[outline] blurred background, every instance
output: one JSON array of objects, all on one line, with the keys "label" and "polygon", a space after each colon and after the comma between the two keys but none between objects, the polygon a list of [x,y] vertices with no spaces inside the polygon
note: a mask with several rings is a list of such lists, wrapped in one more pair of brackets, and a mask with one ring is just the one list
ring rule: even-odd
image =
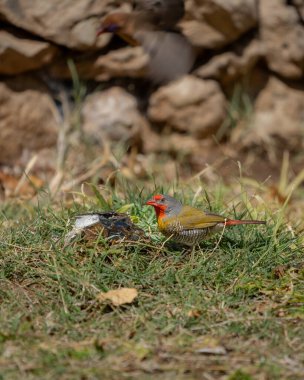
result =
[{"label": "blurred background", "polygon": [[147,58],[141,47],[130,47],[118,37],[105,34],[97,38],[96,30],[102,17],[114,10],[131,11],[129,2],[109,0],[0,0],[0,198],[4,199],[13,195],[31,197],[39,187],[47,187],[53,194],[71,190],[85,182],[93,181],[99,185],[115,183],[117,174],[131,181],[156,181],[169,183],[177,178],[188,179],[197,178],[207,183],[216,182],[220,179],[226,182],[243,175],[268,185],[272,192],[284,201],[284,190],[289,182],[296,177],[298,186],[303,181],[304,100],[304,0],[186,0],[186,15],[181,24],[182,30],[199,53],[191,74],[161,86],[154,85],[147,76]]}]

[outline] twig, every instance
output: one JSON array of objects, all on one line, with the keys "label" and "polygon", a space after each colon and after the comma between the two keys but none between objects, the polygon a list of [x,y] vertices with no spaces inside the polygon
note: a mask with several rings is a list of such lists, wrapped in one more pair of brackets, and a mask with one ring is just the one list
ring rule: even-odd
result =
[{"label": "twig", "polygon": [[57,262],[53,254],[52,257],[57,278],[59,286],[59,290],[63,306],[65,314],[68,314],[69,312],[65,301],[63,292],[62,287],[60,280],[60,274],[58,270]]},{"label": "twig", "polygon": [[219,246],[220,243],[222,239],[226,228],[226,224],[227,220],[225,219],[224,225],[220,236],[214,248],[211,253],[211,255],[216,251]]},{"label": "twig", "polygon": [[35,164],[37,160],[38,156],[36,155],[34,155],[30,160],[27,165],[22,176],[21,177],[14,191],[14,195],[16,196],[19,192],[21,188],[24,184],[27,179],[29,174],[31,170]]}]

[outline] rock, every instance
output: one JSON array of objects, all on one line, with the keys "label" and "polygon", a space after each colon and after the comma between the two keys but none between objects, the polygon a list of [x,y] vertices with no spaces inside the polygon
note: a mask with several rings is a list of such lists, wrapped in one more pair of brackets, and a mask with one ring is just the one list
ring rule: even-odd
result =
[{"label": "rock", "polygon": [[109,41],[109,35],[102,38],[96,38],[96,29],[100,18],[107,13],[115,8],[115,1],[111,0],[100,0],[96,1],[88,0],[54,0],[50,1],[32,0],[0,0],[0,17],[13,25],[60,45],[66,46],[70,48],[82,50],[103,46]]},{"label": "rock", "polygon": [[196,75],[204,79],[214,79],[220,82],[221,84],[226,85],[242,76],[246,76],[263,56],[264,54],[263,46],[256,40],[252,40],[249,44],[244,47],[230,51],[228,51],[213,57],[204,65],[198,68],[195,72]]},{"label": "rock", "polygon": [[189,75],[160,88],[151,96],[148,112],[149,118],[154,122],[163,124],[168,126],[172,129],[181,132],[187,132],[198,138],[204,138],[216,132],[221,125],[226,116],[226,103],[225,98],[218,84],[212,80],[203,80]]},{"label": "rock", "polygon": [[99,67],[101,69],[101,73],[95,76],[95,80],[101,80],[108,79],[112,77],[129,77],[134,78],[143,77],[147,74],[149,58],[144,52],[141,47],[127,47],[121,49],[115,50],[105,55],[99,57],[96,62],[96,67]]},{"label": "rock", "polygon": [[[143,77],[146,75],[148,63],[148,56],[143,51],[141,47],[127,47],[111,51],[105,55],[95,54],[89,58],[77,57],[74,56],[74,62],[79,78],[84,79],[93,79],[99,81],[105,81],[110,79],[113,77],[129,77],[134,78]],[[53,64],[47,69],[51,77],[64,79],[71,78],[71,72],[67,64],[67,58],[62,58]]]},{"label": "rock", "polygon": [[303,0],[292,0],[292,4],[295,8],[299,16],[302,23],[303,25],[304,21],[304,4]]},{"label": "rock", "polygon": [[207,49],[211,49],[218,48],[225,46],[228,42],[225,36],[221,34],[218,30],[212,27],[207,23],[192,19],[188,21],[183,21],[180,25],[183,33],[195,47],[199,47]]},{"label": "rock", "polygon": [[141,137],[148,127],[147,121],[142,117],[137,108],[137,103],[135,98],[120,87],[113,87],[108,90],[103,91],[99,91],[87,97],[82,110],[83,124],[83,131],[97,143],[102,144],[106,141],[114,142],[127,143],[130,145],[140,145],[141,141]]},{"label": "rock", "polygon": [[184,33],[195,46],[211,49],[222,47],[235,40],[248,31],[257,26],[257,1],[255,0],[189,0],[186,4],[187,11],[189,20],[185,21],[181,24]]},{"label": "rock", "polygon": [[24,37],[21,34],[15,35],[4,30],[0,30],[0,74],[13,75],[40,68],[50,62],[58,51],[58,49],[45,41],[41,41]]},{"label": "rock", "polygon": [[290,85],[275,77],[270,77],[265,87],[260,93],[256,100],[250,124],[250,129],[244,128],[239,137],[242,141],[244,145],[248,146],[253,145],[270,144],[275,137],[285,142],[285,149],[289,146],[296,146],[301,144],[303,131],[304,119],[304,98],[303,94],[304,88],[303,84],[298,84]]},{"label": "rock", "polygon": [[260,1],[260,36],[262,41],[265,46],[267,63],[270,69],[284,77],[292,79],[297,79],[304,75],[304,26],[295,7],[286,4],[285,0],[269,0],[267,1]]},{"label": "rock", "polygon": [[39,151],[44,148],[56,145],[60,119],[55,105],[46,87],[38,80],[28,76],[24,76],[16,79],[10,79],[0,83],[0,163],[11,164],[20,161],[22,155],[28,152]]}]

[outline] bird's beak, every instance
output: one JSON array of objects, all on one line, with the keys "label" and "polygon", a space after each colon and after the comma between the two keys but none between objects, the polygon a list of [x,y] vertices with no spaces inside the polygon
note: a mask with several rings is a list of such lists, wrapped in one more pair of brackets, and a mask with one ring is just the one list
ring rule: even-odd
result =
[{"label": "bird's beak", "polygon": [[145,204],[147,205],[156,206],[157,205],[154,199],[152,199],[148,200]]}]

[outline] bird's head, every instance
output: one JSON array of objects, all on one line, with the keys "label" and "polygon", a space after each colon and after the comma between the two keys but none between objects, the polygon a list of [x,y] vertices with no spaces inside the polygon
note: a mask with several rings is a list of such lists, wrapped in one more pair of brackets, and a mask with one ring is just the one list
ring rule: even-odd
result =
[{"label": "bird's head", "polygon": [[146,202],[146,205],[150,205],[154,207],[157,217],[158,218],[169,217],[173,217],[177,215],[178,215],[181,210],[182,206],[181,202],[174,198],[168,195],[158,194],[154,195],[151,199]]},{"label": "bird's head", "polygon": [[106,16],[102,21],[100,25],[97,30],[97,36],[104,33],[118,33],[126,28],[129,20],[129,15],[130,14],[121,12],[116,12]]}]

